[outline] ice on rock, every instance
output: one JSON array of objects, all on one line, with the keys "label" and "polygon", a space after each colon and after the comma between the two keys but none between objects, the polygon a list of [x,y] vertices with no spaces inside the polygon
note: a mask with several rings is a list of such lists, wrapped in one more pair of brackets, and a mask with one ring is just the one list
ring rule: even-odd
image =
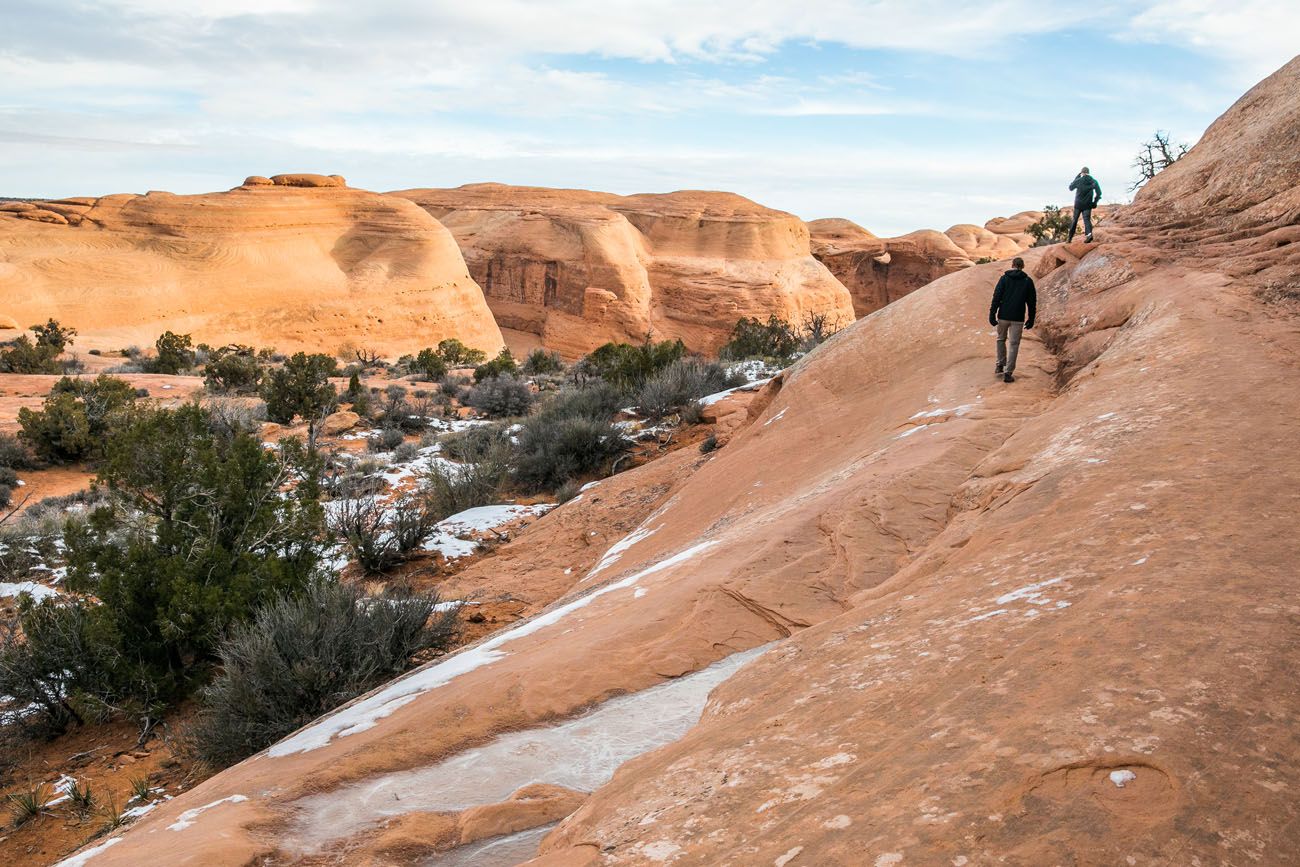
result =
[{"label": "ice on rock", "polygon": [[391,817],[412,812],[445,812],[502,801],[519,788],[537,782],[590,792],[607,782],[623,762],[680,739],[698,720],[713,689],[767,649],[766,645],[727,657],[688,676],[673,679],[639,692],[611,699],[586,714],[552,726],[507,733],[482,746],[461,752],[431,766],[388,774],[298,801],[300,822],[281,843],[299,846],[299,853],[329,850],[332,844]]}]

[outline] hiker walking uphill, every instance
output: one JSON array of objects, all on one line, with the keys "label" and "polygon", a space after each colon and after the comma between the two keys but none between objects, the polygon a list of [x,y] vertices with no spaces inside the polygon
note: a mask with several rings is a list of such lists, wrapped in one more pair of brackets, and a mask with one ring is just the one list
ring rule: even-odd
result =
[{"label": "hiker walking uphill", "polygon": [[1013,260],[1013,267],[1002,275],[995,288],[989,314],[990,325],[997,327],[997,360],[994,375],[1002,375],[1004,383],[1014,382],[1014,373],[1023,329],[1033,329],[1036,312],[1036,289],[1032,278],[1024,272],[1024,260],[1018,257]]},{"label": "hiker walking uphill", "polygon": [[1089,168],[1084,166],[1068,188],[1075,192],[1072,223],[1069,230],[1067,242],[1073,240],[1081,215],[1084,224],[1085,232],[1085,241],[1089,243],[1093,242],[1092,210],[1100,203],[1102,193],[1100,185],[1090,174]]}]

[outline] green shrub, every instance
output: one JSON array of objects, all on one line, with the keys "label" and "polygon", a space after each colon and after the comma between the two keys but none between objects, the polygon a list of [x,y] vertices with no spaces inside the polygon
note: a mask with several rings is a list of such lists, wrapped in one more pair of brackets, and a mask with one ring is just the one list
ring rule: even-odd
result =
[{"label": "green shrub", "polygon": [[20,438],[42,459],[57,462],[92,460],[99,457],[110,429],[129,409],[136,399],[136,392],[126,381],[106,375],[101,375],[94,380],[63,378],[56,383],[39,411],[23,408],[19,409]]},{"label": "green shrub", "polygon": [[438,381],[447,374],[448,366],[446,360],[430,347],[420,350],[409,365],[412,372],[420,374],[426,381]]},{"label": "green shrub", "polygon": [[217,767],[229,765],[258,751],[336,707],[404,671],[415,653],[449,647],[457,632],[457,610],[436,611],[439,599],[434,593],[366,598],[359,589],[330,581],[314,582],[304,596],[282,596],[259,610],[251,623],[235,628],[220,649],[222,674],[203,692],[201,713],[190,737],[198,757]]},{"label": "green shrub", "polygon": [[734,325],[731,338],[720,350],[720,357],[729,360],[738,360],[754,358],[788,359],[801,349],[801,336],[794,326],[773,315],[765,323],[756,318],[742,318]]},{"label": "green shrub", "polygon": [[368,438],[367,443],[368,450],[372,452],[386,452],[394,450],[404,443],[405,435],[400,429],[389,427],[381,429],[379,433]]},{"label": "green shrub", "polygon": [[648,339],[643,344],[635,346],[624,343],[608,343],[599,347],[581,360],[576,367],[575,373],[578,378],[596,376],[627,394],[634,394],[652,375],[685,356],[685,348],[680,340],[666,341],[655,343]]},{"label": "green shrub", "polygon": [[598,421],[607,421],[615,415],[626,402],[624,395],[614,386],[604,381],[597,381],[581,388],[565,388],[544,403],[537,415],[551,421],[566,418],[583,418]]},{"label": "green shrub", "polygon": [[746,380],[742,375],[730,372],[720,364],[696,358],[685,358],[677,361],[658,372],[641,387],[637,399],[640,410],[653,420],[657,420],[699,398],[743,384]]},{"label": "green shrub", "polygon": [[149,366],[151,372],[175,375],[194,366],[196,357],[189,334],[180,335],[167,330],[155,341],[156,356]]},{"label": "green shrub", "polygon": [[486,361],[486,353],[478,349],[471,349],[457,339],[449,338],[439,342],[436,352],[449,368],[474,366]]},{"label": "green shrub", "polygon": [[39,463],[26,445],[15,436],[6,432],[0,432],[0,467],[16,469],[34,469],[38,467]]},{"label": "green shrub", "polygon": [[283,366],[270,372],[262,383],[262,396],[266,402],[268,416],[272,421],[283,424],[291,423],[295,417],[300,417],[308,423],[308,449],[314,451],[317,424],[337,405],[337,391],[328,378],[336,373],[336,361],[328,355],[298,352],[284,362]]},{"label": "green shrub", "polygon": [[716,435],[710,435],[701,441],[699,449],[702,454],[707,454],[717,449],[719,444]]},{"label": "green shrub", "polygon": [[361,385],[357,371],[353,371],[350,375],[347,388],[341,396],[341,400],[351,404],[353,412],[363,416],[369,413],[369,395],[367,390]]},{"label": "green shrub", "polygon": [[396,429],[410,433],[417,433],[428,426],[428,414],[432,412],[431,403],[426,399],[421,399],[418,406],[407,400],[407,389],[400,385],[394,384],[386,388],[373,416],[375,422],[384,427]]},{"label": "green shrub", "polygon": [[493,450],[508,449],[510,445],[509,437],[504,427],[498,424],[485,424],[447,435],[442,441],[442,454],[454,461],[474,463],[484,460]]},{"label": "green shrub", "polygon": [[120,691],[165,701],[185,693],[212,655],[218,636],[275,594],[301,591],[319,563],[324,529],[319,497],[320,462],[295,440],[284,440],[272,451],[247,432],[214,433],[207,412],[193,403],[174,410],[140,410],[110,435],[96,482],[114,495],[107,505],[95,509],[84,522],[67,524],[64,535],[68,567],[67,589],[92,596],[101,602],[91,610],[89,627],[97,643],[114,651],[113,680]]},{"label": "green shrub", "polygon": [[1062,209],[1054,205],[1045,205],[1044,210],[1044,217],[1026,227],[1026,232],[1036,239],[1033,246],[1037,247],[1065,242],[1068,237],[1071,219]]},{"label": "green shrub", "polygon": [[472,388],[464,398],[466,404],[493,418],[501,418],[525,415],[533,403],[534,395],[527,383],[508,373],[484,379]]},{"label": "green shrub", "polygon": [[31,737],[47,737],[61,734],[73,725],[83,723],[82,695],[86,692],[105,693],[102,666],[111,659],[92,637],[90,605],[80,600],[53,598],[37,603],[25,598],[21,602],[18,615],[0,622],[0,695],[8,696],[12,706],[27,708],[27,712],[15,716],[14,723]]},{"label": "green shrub", "polygon": [[543,375],[563,372],[564,364],[558,352],[549,351],[539,348],[531,351],[523,364],[524,373],[530,375]]},{"label": "green shrub", "polygon": [[35,325],[30,329],[35,336],[35,341],[23,335],[0,346],[0,372],[27,374],[59,374],[63,368],[57,359],[77,333],[75,329],[62,327],[55,319],[51,319],[44,325]]},{"label": "green shrub", "polygon": [[262,377],[262,365],[252,347],[237,345],[233,345],[210,351],[204,369],[205,386],[211,391],[219,393],[252,393],[257,391]]},{"label": "green shrub", "polygon": [[525,420],[517,436],[513,476],[516,482],[528,490],[553,490],[573,478],[602,469],[607,469],[606,465],[629,447],[630,443],[610,421],[581,417],[566,417],[541,414]]},{"label": "green shrub", "polygon": [[501,376],[507,374],[513,375],[518,373],[518,366],[508,348],[503,348],[495,358],[475,367],[473,377],[476,384],[486,379]]}]

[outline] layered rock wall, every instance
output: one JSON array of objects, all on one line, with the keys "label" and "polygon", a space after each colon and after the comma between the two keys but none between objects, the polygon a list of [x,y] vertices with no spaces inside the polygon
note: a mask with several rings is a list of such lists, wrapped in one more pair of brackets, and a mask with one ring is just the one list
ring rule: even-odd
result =
[{"label": "layered rock wall", "polygon": [[731,194],[695,191],[622,197],[598,192],[478,184],[449,190],[408,190],[393,194],[417,202],[453,232],[501,327],[532,335],[546,346],[574,358],[609,340],[639,342],[651,334],[657,339],[682,339],[693,351],[712,352],[724,343],[738,318],[775,316],[798,324],[811,314],[822,314],[844,326],[854,317],[847,291],[810,254],[808,232],[797,218]]}]

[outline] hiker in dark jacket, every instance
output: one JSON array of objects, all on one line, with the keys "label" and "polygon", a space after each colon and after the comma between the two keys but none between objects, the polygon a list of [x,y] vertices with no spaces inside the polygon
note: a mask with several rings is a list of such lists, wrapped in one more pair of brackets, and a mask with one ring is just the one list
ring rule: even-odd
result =
[{"label": "hiker in dark jacket", "polygon": [[1068,242],[1073,240],[1081,215],[1084,224],[1085,232],[1085,241],[1089,243],[1093,242],[1093,229],[1091,217],[1092,210],[1100,203],[1102,193],[1100,185],[1090,174],[1089,168],[1085,166],[1071,183],[1068,189],[1075,192],[1072,223],[1068,235]]},{"label": "hiker in dark jacket", "polygon": [[990,325],[997,327],[997,361],[994,375],[1001,375],[1005,383],[1015,382],[1013,376],[1023,329],[1033,329],[1036,312],[1036,289],[1032,278],[1024,272],[1024,260],[1018,257],[1013,260],[1013,267],[1002,275],[995,288],[989,314]]}]

